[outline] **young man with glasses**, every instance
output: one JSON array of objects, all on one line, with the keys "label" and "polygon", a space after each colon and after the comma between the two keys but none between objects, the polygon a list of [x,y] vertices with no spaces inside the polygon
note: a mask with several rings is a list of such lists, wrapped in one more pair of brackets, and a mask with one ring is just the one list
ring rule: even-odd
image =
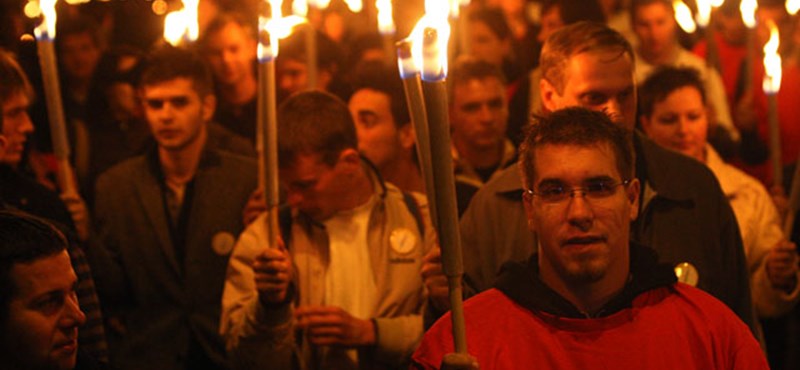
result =
[{"label": "young man with glasses", "polygon": [[401,192],[396,186],[382,181],[376,170],[359,155],[356,129],[347,104],[332,95],[317,90],[293,95],[281,105],[278,114],[279,178],[286,191],[287,207],[280,212],[281,240],[277,245],[268,245],[266,213],[262,214],[242,233],[231,257],[223,298],[221,329],[235,368],[295,369],[304,366],[314,369],[404,369],[423,332],[422,314],[425,298],[420,271],[423,257],[433,246],[435,238],[424,197]]},{"label": "young man with glasses", "polygon": [[[614,123],[626,129],[632,138],[637,159],[636,176],[640,182],[639,217],[631,226],[631,239],[654,248],[664,261],[683,267],[691,265],[687,279],[726,304],[744,321],[754,327],[744,250],[735,217],[713,174],[700,164],[660,147],[635,130],[636,114],[636,97],[633,49],[623,36],[602,24],[579,22],[556,31],[546,41],[540,58],[543,77],[540,82],[542,101],[546,112],[577,106],[607,113]],[[508,261],[523,261],[537,249],[536,237],[527,227],[521,198],[523,191],[517,167],[512,166],[500,173],[476,193],[461,220],[465,281],[480,292],[491,287],[501,266]],[[432,285],[437,282],[435,274],[428,274],[429,289],[436,292]],[[428,265],[423,271],[436,271]]]},{"label": "young man with glasses", "polygon": [[[768,369],[766,359],[748,328],[723,304],[706,293],[677,281],[671,265],[659,263],[655,251],[630,240],[631,222],[638,217],[641,183],[634,175],[634,154],[629,132],[613,124],[605,114],[583,108],[568,108],[553,113],[535,123],[521,147],[520,164],[525,191],[523,199],[528,228],[539,235],[540,249],[525,263],[509,264],[502,272],[495,287],[470,299],[464,306],[469,353],[474,356],[482,369],[507,369],[520,367],[555,369]],[[444,355],[453,351],[450,317],[444,316],[427,332],[413,358],[416,369],[438,369]]]}]

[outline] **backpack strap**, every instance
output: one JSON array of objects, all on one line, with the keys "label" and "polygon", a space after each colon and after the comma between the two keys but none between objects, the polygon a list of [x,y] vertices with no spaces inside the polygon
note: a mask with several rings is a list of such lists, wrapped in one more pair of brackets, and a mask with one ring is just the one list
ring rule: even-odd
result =
[{"label": "backpack strap", "polygon": [[421,236],[424,240],[425,234],[425,227],[421,211],[417,201],[412,194],[404,191],[402,193],[404,201],[409,211],[414,217],[418,227]]}]

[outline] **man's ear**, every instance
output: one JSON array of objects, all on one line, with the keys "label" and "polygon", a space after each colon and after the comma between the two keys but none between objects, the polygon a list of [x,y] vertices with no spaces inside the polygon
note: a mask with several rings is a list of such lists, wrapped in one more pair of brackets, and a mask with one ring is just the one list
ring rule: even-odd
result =
[{"label": "man's ear", "polygon": [[541,78],[539,82],[540,86],[540,94],[542,105],[545,111],[552,112],[558,109],[559,106],[558,101],[560,95],[557,90],[547,79]]},{"label": "man's ear", "polygon": [[202,98],[202,116],[205,122],[210,122],[214,115],[216,107],[216,98],[214,94],[209,93],[209,94]]},{"label": "man's ear", "polygon": [[398,138],[402,148],[407,149],[412,149],[416,141],[415,131],[411,123],[407,123],[398,129]]},{"label": "man's ear", "polygon": [[640,194],[642,190],[640,181],[636,178],[633,178],[627,187],[626,192],[626,196],[631,205],[630,214],[630,220],[633,221],[638,217],[639,205]]},{"label": "man's ear", "polygon": [[357,149],[353,148],[346,148],[340,153],[339,158],[338,164],[345,166],[347,170],[354,170],[360,168],[361,164],[361,158],[359,153]]}]

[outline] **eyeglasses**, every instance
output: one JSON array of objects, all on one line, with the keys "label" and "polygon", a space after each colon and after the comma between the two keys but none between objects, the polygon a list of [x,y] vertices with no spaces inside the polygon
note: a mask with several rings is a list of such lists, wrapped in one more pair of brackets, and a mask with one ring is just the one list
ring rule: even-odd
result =
[{"label": "eyeglasses", "polygon": [[583,187],[571,187],[558,183],[551,183],[540,186],[538,190],[526,189],[527,196],[534,196],[539,197],[544,203],[560,203],[570,198],[574,198],[577,192],[581,192],[586,199],[593,200],[598,200],[610,197],[615,194],[617,186],[627,186],[631,180],[626,180],[619,182],[610,179],[590,180]]}]

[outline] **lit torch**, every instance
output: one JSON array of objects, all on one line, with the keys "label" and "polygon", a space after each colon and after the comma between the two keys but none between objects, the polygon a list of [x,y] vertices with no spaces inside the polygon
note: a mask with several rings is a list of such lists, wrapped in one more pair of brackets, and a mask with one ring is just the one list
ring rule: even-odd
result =
[{"label": "lit torch", "polygon": [[706,41],[706,64],[717,71],[721,71],[718,49],[713,30],[713,20],[711,16],[713,8],[717,8],[723,4],[725,0],[697,0],[696,4],[697,4],[698,11],[695,18],[697,25],[705,30],[704,34]]},{"label": "lit torch", "polygon": [[778,185],[782,185],[782,166],[779,118],[777,106],[777,93],[779,92],[782,75],[781,57],[778,52],[779,44],[779,34],[778,29],[774,22],[768,20],[767,24],[770,30],[770,38],[763,48],[765,73],[762,86],[768,101],[768,116],[770,143],[770,157],[772,165],[773,177],[773,184]]},{"label": "lit torch", "polygon": [[742,20],[747,28],[746,45],[746,56],[743,67],[744,89],[745,93],[749,94],[752,87],[752,62],[756,59],[755,52],[755,35],[756,19],[755,15],[758,5],[756,0],[741,0],[740,9]]},{"label": "lit torch", "polygon": [[[416,136],[416,147],[421,170],[425,184],[427,199],[435,199],[435,187],[433,181],[433,170],[431,166],[431,153],[428,122],[423,94],[419,68],[421,64],[421,55],[413,53],[413,41],[406,39],[397,43],[397,53],[400,76],[403,82],[404,90],[411,120]],[[435,202],[429,202],[429,207],[431,218],[435,227],[437,224],[437,214]],[[419,60],[414,60],[417,55]]]},{"label": "lit torch", "polygon": [[693,18],[691,10],[682,0],[673,0],[673,7],[676,21],[678,24],[685,32],[690,34],[696,31],[697,27]]},{"label": "lit torch", "polygon": [[258,67],[257,136],[256,143],[259,162],[259,188],[265,196],[267,211],[267,229],[269,246],[276,247],[279,230],[278,221],[279,190],[278,184],[277,125],[275,59],[278,55],[279,47],[279,39],[289,35],[292,27],[299,21],[296,17],[283,18],[281,12],[281,0],[269,0],[270,16],[263,14],[259,15],[258,24],[258,45],[257,49]]},{"label": "lit torch", "polygon": [[798,11],[799,9],[800,11],[800,0],[787,0],[785,4],[786,9],[788,13],[792,16],[796,15]]},{"label": "lit torch", "polygon": [[[417,25],[413,34],[414,58],[422,58],[421,70],[422,88],[429,131],[427,135],[430,151],[430,166],[432,174],[434,191],[428,196],[436,210],[435,221],[441,250],[443,271],[447,278],[448,282],[455,353],[451,358],[462,358],[467,356],[466,336],[462,297],[462,282],[463,269],[455,191],[455,184],[449,127],[446,81],[448,66],[447,53],[450,34],[450,26],[448,22],[449,4],[445,1],[427,0],[425,6],[427,12]],[[419,143],[426,136],[424,132],[417,138]]]},{"label": "lit torch", "polygon": [[45,99],[48,115],[52,144],[58,167],[57,180],[59,187],[64,194],[76,195],[77,191],[74,176],[74,172],[69,162],[70,152],[70,147],[66,130],[66,124],[61,96],[56,57],[53,46],[56,34],[56,21],[57,17],[55,9],[56,0],[40,0],[39,5],[42,18],[42,23],[33,30],[37,40],[37,47],[45,94]]},{"label": "lit torch", "polygon": [[377,14],[377,18],[378,32],[382,35],[384,51],[387,59],[391,61],[394,54],[394,44],[393,40],[396,30],[393,18],[392,0],[375,0],[375,6]]},{"label": "lit torch", "polygon": [[183,8],[169,13],[165,16],[163,38],[170,44],[174,46],[187,45],[197,40],[199,34],[198,17],[198,8],[199,0],[182,0]]}]

